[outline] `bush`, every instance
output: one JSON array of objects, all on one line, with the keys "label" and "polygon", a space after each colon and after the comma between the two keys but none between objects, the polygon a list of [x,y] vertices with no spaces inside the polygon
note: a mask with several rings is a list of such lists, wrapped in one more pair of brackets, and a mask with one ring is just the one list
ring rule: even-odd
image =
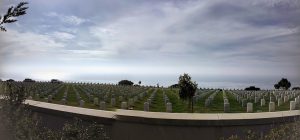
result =
[{"label": "bush", "polygon": [[179,85],[178,84],[174,84],[168,87],[172,88],[179,88]]},{"label": "bush", "polygon": [[61,131],[57,131],[47,128],[40,124],[40,120],[37,116],[32,113],[28,106],[24,104],[25,97],[24,93],[24,86],[18,87],[13,85],[13,83],[7,83],[8,90],[8,94],[1,93],[5,98],[0,100],[0,120],[2,120],[2,124],[5,126],[9,133],[8,135],[12,137],[16,140],[49,140],[47,139],[56,140],[75,140],[79,139],[82,140],[95,139],[99,139],[106,140],[110,138],[104,130],[104,125],[99,124],[95,122],[89,125],[84,125],[79,118],[75,118],[72,123],[65,123]]},{"label": "bush", "polygon": [[269,131],[264,135],[260,135],[260,134],[252,130],[248,130],[244,135],[245,136],[239,136],[235,134],[227,138],[220,138],[220,140],[259,140],[257,139],[264,140],[296,140],[300,137],[299,128],[300,122],[299,120],[294,122],[288,123],[275,127]]},{"label": "bush", "polygon": [[251,86],[244,89],[246,90],[250,91],[248,90],[253,91],[257,91],[261,89],[254,86]]},{"label": "bush", "polygon": [[119,81],[118,85],[132,86],[134,83],[132,81],[126,80],[122,80],[120,81]]},{"label": "bush", "polygon": [[300,90],[300,87],[293,87],[292,90]]},{"label": "bush", "polygon": [[291,83],[285,78],[282,78],[278,83],[274,85],[275,90],[276,89],[281,89],[279,88],[287,90],[288,89],[291,87]]}]

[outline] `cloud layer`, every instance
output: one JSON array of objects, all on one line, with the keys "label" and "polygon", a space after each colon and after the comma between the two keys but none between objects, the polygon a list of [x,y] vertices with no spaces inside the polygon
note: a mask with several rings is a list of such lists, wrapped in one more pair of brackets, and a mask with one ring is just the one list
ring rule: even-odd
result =
[{"label": "cloud layer", "polygon": [[[5,78],[12,77],[19,78],[30,77],[45,80],[52,76],[68,80],[89,80],[92,74],[99,82],[104,75],[110,75],[115,82],[119,78],[132,78],[137,80],[140,78],[147,83],[147,75],[159,76],[163,75],[168,77],[164,79],[148,80],[148,84],[154,84],[158,82],[167,84],[176,82],[178,75],[185,72],[189,73],[199,82],[245,82],[245,84],[257,84],[271,89],[271,83],[282,77],[286,77],[299,86],[300,54],[300,19],[295,17],[300,16],[300,2],[296,0],[263,0],[241,1],[236,0],[224,1],[220,0],[212,1],[208,0],[200,1],[129,1],[93,1],[85,2],[77,0],[73,1],[62,1],[58,0],[48,1],[32,0],[28,14],[20,18],[19,24],[7,25],[8,33],[0,33],[1,49],[0,47],[2,69],[1,77]],[[0,8],[1,11],[12,2],[4,0],[4,6]],[[220,85],[214,83],[211,87]],[[227,85],[232,88],[232,83]]]}]

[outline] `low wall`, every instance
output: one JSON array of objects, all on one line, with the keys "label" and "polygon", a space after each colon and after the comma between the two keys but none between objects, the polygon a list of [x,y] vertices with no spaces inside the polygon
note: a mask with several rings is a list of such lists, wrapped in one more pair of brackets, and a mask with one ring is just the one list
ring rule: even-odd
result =
[{"label": "low wall", "polygon": [[216,113],[212,114],[208,113],[174,113],[150,112],[127,110],[106,111],[90,109],[54,104],[28,100],[25,102],[29,104],[33,111],[42,117],[42,122],[48,127],[56,129],[60,129],[66,121],[70,121],[74,116],[83,119],[86,123],[94,121],[105,125],[105,129],[114,140],[149,140],[170,139],[174,140],[191,139],[189,140],[198,139],[218,139],[221,137],[227,137],[236,134],[240,135],[250,129],[262,134],[274,127],[283,123],[292,122],[300,118],[300,114],[299,110],[274,112],[248,113]]}]

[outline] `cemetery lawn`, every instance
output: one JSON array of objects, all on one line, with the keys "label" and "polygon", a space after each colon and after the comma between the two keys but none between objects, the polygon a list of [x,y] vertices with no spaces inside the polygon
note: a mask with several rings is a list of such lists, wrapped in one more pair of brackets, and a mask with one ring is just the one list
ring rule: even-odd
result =
[{"label": "cemetery lawn", "polygon": [[[166,112],[166,106],[164,96],[165,94],[168,98],[170,103],[172,103],[172,112],[177,113],[186,113],[191,112],[188,106],[188,101],[181,100],[178,93],[180,89],[172,88],[165,88],[143,87],[134,87],[110,85],[87,85],[75,83],[66,83],[58,85],[48,85],[48,87],[42,84],[41,89],[36,90],[36,93],[30,91],[30,93],[34,100],[36,100],[44,102],[48,102],[47,98],[52,94],[52,103],[58,104],[62,104],[62,100],[66,92],[67,94],[66,100],[67,104],[66,105],[79,107],[80,100],[84,101],[83,108],[99,109],[99,104],[94,104],[94,98],[98,98],[99,102],[104,100],[106,104],[106,110],[113,111],[121,108],[121,103],[124,101],[128,103],[129,99],[137,99],[134,103],[129,109],[138,110],[144,111],[144,104],[150,97],[154,92],[156,92],[154,97],[148,109],[152,112]],[[199,90],[196,95],[199,97],[194,103],[194,113],[224,113],[224,105],[223,90]],[[243,96],[246,100],[246,93],[248,94],[255,95],[245,91],[229,91],[225,90],[226,95],[230,105],[230,109],[229,113],[246,113],[246,106],[242,108],[241,102],[237,101],[235,95]],[[261,102],[260,98],[256,104],[254,101],[254,97],[248,98],[247,103],[249,102],[253,103],[253,112],[268,112],[269,108],[270,96],[275,100],[275,96],[269,91],[259,91],[260,95],[264,96],[265,102],[265,106],[261,106]],[[290,109],[290,101],[295,100],[292,98],[284,104],[282,99],[282,105],[280,106],[277,105],[277,101],[275,101],[275,111],[286,111]],[[205,107],[205,100],[215,93],[215,95],[211,103],[208,107]],[[115,98],[115,104],[113,107],[111,104],[111,99]],[[299,105],[296,105],[296,109],[299,109]],[[298,92],[296,96],[300,95]],[[123,98],[121,101],[119,97]],[[39,98],[36,97],[39,95]]]}]

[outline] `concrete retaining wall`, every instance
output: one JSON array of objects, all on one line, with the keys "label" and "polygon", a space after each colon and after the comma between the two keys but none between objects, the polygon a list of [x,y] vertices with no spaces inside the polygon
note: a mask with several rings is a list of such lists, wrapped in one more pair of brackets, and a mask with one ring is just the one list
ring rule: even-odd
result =
[{"label": "concrete retaining wall", "polygon": [[227,137],[233,134],[241,134],[250,129],[262,134],[274,127],[283,123],[293,122],[299,118],[300,114],[299,110],[275,112],[249,113],[218,113],[212,114],[204,113],[206,114],[194,113],[172,113],[150,112],[126,110],[106,111],[67,106],[47,103],[28,100],[26,103],[29,104],[33,111],[42,117],[42,122],[48,127],[56,129],[61,128],[64,122],[69,121],[74,117],[79,117],[88,123],[94,121],[105,125],[108,133],[111,135],[114,140],[154,140],[167,139],[178,140],[187,139],[191,140],[196,139],[207,139],[211,140],[218,139],[223,136]]}]

